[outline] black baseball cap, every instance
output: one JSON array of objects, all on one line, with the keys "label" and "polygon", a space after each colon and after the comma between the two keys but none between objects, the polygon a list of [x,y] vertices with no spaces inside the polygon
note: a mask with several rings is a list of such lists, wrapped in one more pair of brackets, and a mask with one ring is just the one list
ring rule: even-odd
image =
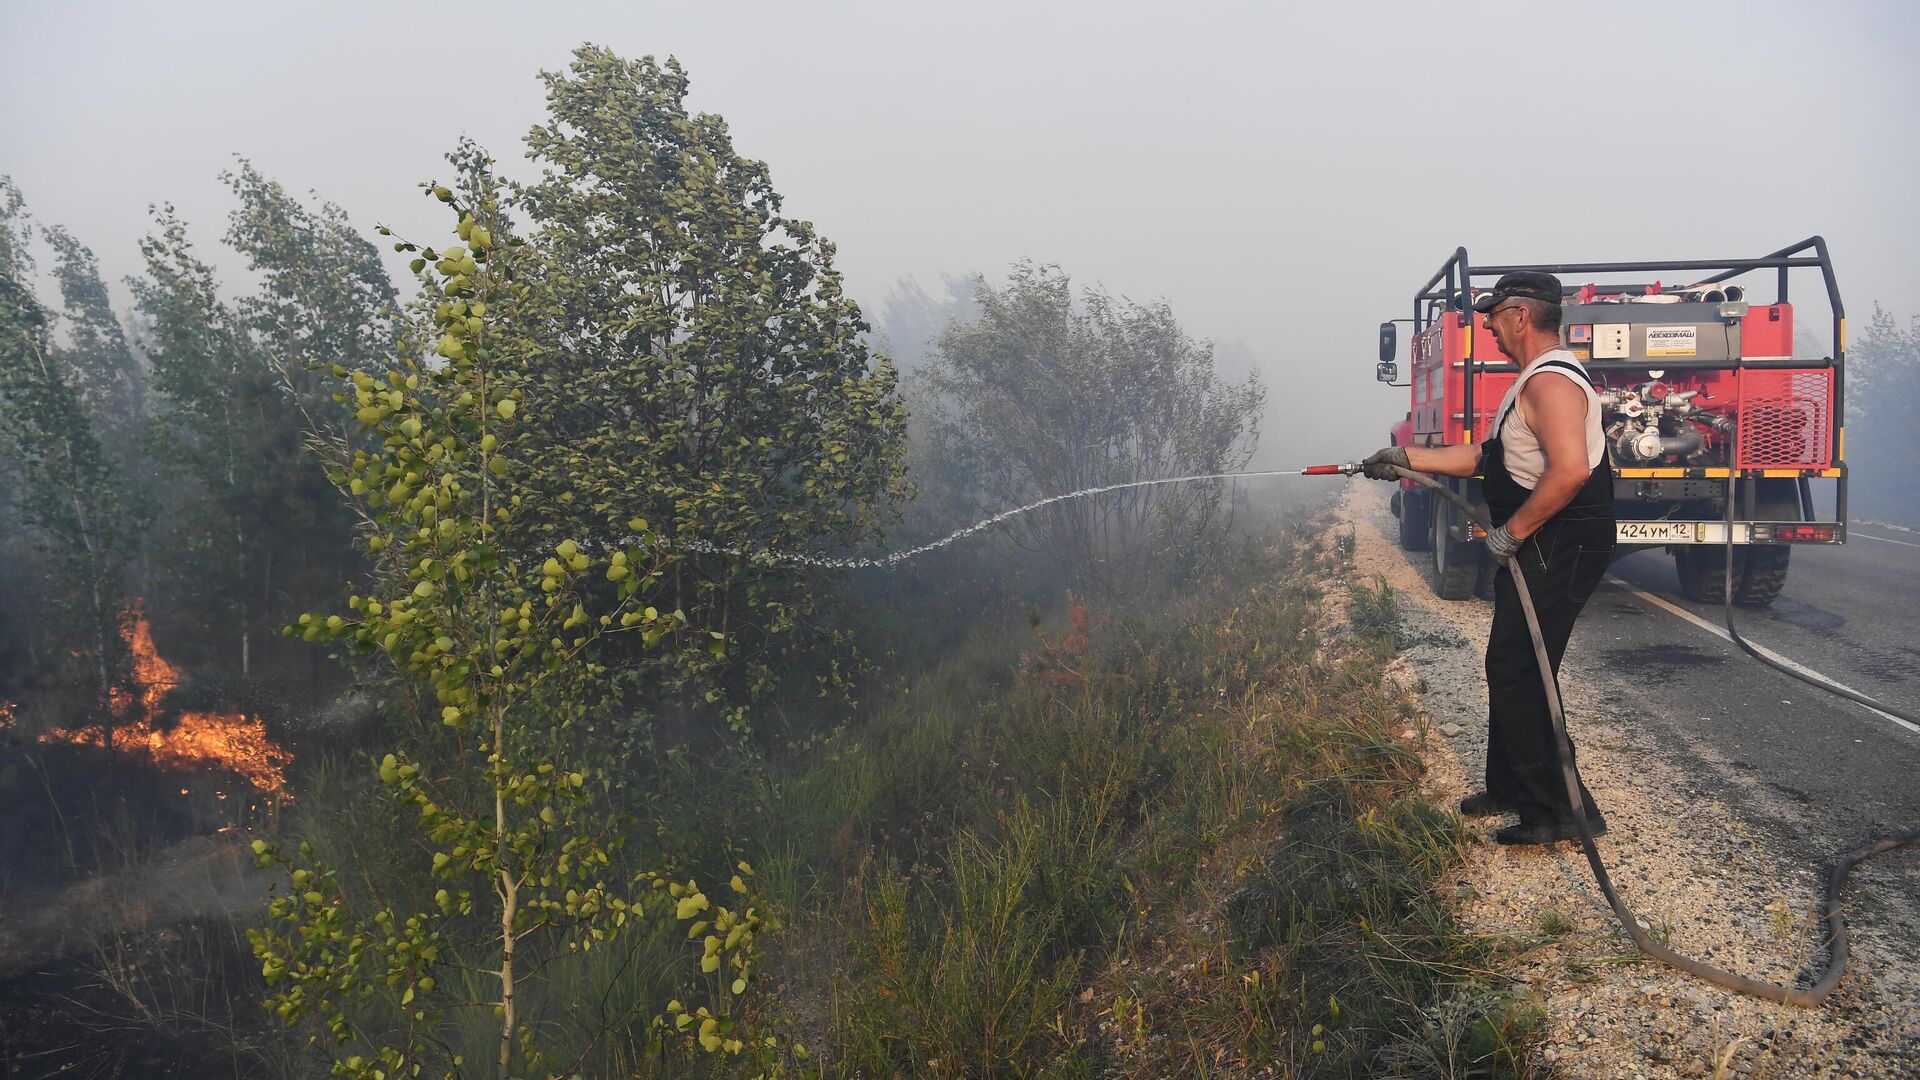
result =
[{"label": "black baseball cap", "polygon": [[1562,285],[1557,277],[1544,272],[1523,270],[1506,274],[1497,281],[1491,291],[1478,298],[1473,305],[1475,312],[1486,313],[1506,300],[1516,298],[1532,299],[1558,305],[1563,301]]}]

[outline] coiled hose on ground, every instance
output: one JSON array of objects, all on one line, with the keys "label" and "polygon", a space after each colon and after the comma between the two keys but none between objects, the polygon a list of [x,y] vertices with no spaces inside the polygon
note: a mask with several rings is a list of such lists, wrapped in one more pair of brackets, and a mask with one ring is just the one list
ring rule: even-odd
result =
[{"label": "coiled hose on ground", "polygon": [[[1845,877],[1860,863],[1887,851],[1920,842],[1920,829],[1908,830],[1869,842],[1830,860],[1824,895],[1824,919],[1829,931],[1830,960],[1826,970],[1810,989],[1767,983],[1729,972],[1684,955],[1654,940],[1618,895],[1583,815],[1574,815],[1585,856],[1605,898],[1623,929],[1643,953],[1709,982],[1765,1000],[1806,1007],[1818,1006],[1836,989],[1849,963],[1849,933],[1840,904]],[[1567,733],[1558,686],[1524,574],[1509,559],[1513,580],[1532,638],[1554,728],[1555,742],[1570,806],[1581,807],[1580,782]],[[1819,689],[1916,723],[1920,719],[1866,696],[1789,668],[1758,651],[1739,634],[1733,619],[1734,546],[1730,526],[1726,542],[1727,571],[1724,601],[1726,625],[1733,641],[1749,655],[1772,668]],[[1453,503],[1472,521],[1491,532],[1491,524],[1472,503],[1428,475],[1395,466],[1401,476],[1431,490]],[[1728,509],[1730,522],[1733,504],[1730,478]]]}]

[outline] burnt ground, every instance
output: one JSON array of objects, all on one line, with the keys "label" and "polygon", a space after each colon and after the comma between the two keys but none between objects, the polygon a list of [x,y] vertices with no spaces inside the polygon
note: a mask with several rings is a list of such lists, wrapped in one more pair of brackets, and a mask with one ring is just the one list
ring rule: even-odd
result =
[{"label": "burnt ground", "polygon": [[110,771],[103,751],[87,746],[30,746],[13,737],[0,750],[0,801],[10,819],[0,853],[0,1077],[196,1077],[256,1075],[268,1051],[278,1051],[277,1030],[253,1003],[257,971],[241,929],[225,916],[259,906],[265,881],[250,865],[248,828],[273,810],[233,776],[185,776],[123,761]]},{"label": "burnt ground", "polygon": [[[0,1075],[9,1078],[68,1077],[100,1078],[243,1077],[261,1075],[258,1059],[236,1053],[236,1039],[248,1040],[247,1031],[262,1029],[259,1019],[222,1010],[208,1015],[158,1017],[136,1006],[106,979],[94,957],[61,957],[30,965],[0,979]],[[199,924],[130,944],[142,953],[133,966],[168,966],[179,961],[161,954],[181,951],[187,936],[218,932],[219,927]]]}]

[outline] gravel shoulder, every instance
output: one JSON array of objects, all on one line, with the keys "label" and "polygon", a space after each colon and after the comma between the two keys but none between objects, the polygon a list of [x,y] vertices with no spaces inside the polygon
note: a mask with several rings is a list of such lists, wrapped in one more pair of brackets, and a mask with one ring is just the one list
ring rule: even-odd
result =
[{"label": "gravel shoulder", "polygon": [[[1920,943],[1915,940],[1915,897],[1884,895],[1913,879],[1911,867],[1864,867],[1851,878],[1855,961],[1839,991],[1819,1010],[1802,1010],[1749,999],[1643,959],[1615,923],[1576,845],[1511,849],[1492,844],[1495,819],[1471,823],[1475,841],[1455,884],[1462,919],[1470,929],[1513,944],[1512,978],[1528,987],[1547,1014],[1540,1050],[1556,1075],[1570,1077],[1887,1077],[1920,1075]],[[1702,741],[1655,728],[1611,704],[1645,697],[1613,681],[1603,664],[1581,664],[1582,629],[1576,630],[1563,683],[1584,778],[1606,814],[1612,831],[1598,843],[1624,899],[1650,929],[1686,954],[1752,977],[1787,982],[1825,960],[1812,946],[1821,869],[1781,827],[1803,813],[1777,787],[1744,775]],[[1397,676],[1419,695],[1428,724],[1429,795],[1445,807],[1477,787],[1484,767],[1486,689],[1481,665],[1491,607],[1481,602],[1451,603],[1434,598],[1425,578],[1424,556],[1398,550],[1386,485],[1350,483],[1335,515],[1354,535],[1354,567],[1362,577],[1382,574],[1398,595],[1405,645]],[[1897,852],[1882,862],[1912,861]]]}]

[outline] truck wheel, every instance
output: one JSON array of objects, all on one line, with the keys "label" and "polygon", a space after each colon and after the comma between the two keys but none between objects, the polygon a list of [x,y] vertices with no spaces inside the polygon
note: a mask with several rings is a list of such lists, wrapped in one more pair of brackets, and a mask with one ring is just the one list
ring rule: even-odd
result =
[{"label": "truck wheel", "polygon": [[1500,568],[1497,561],[1487,556],[1483,549],[1480,569],[1475,588],[1474,595],[1479,599],[1491,602],[1495,600],[1496,575]]},{"label": "truck wheel", "polygon": [[[1787,579],[1791,548],[1786,546],[1757,545],[1748,549],[1744,572],[1735,592],[1735,603],[1747,607],[1763,607],[1772,603],[1781,593]],[[1805,519],[1793,480],[1772,478],[1761,481],[1755,513],[1759,520],[1798,521]]]},{"label": "truck wheel", "polygon": [[[1725,598],[1726,567],[1724,547],[1716,544],[1680,546],[1675,552],[1676,569],[1683,594],[1691,601],[1706,604],[1721,604]],[[1733,564],[1735,579],[1735,596],[1739,596],[1745,552],[1736,550]]]},{"label": "truck wheel", "polygon": [[1784,546],[1755,546],[1747,552],[1747,564],[1735,594],[1735,603],[1747,607],[1763,607],[1771,604],[1781,593],[1787,579],[1791,548]]},{"label": "truck wheel", "polygon": [[1432,537],[1431,510],[1432,496],[1427,491],[1398,492],[1399,544],[1402,549],[1408,551],[1428,551]]},{"label": "truck wheel", "polygon": [[1435,592],[1441,599],[1464,600],[1474,596],[1485,550],[1478,543],[1463,543],[1451,537],[1448,527],[1453,514],[1451,505],[1436,502],[1429,517],[1432,523],[1430,532]]}]

